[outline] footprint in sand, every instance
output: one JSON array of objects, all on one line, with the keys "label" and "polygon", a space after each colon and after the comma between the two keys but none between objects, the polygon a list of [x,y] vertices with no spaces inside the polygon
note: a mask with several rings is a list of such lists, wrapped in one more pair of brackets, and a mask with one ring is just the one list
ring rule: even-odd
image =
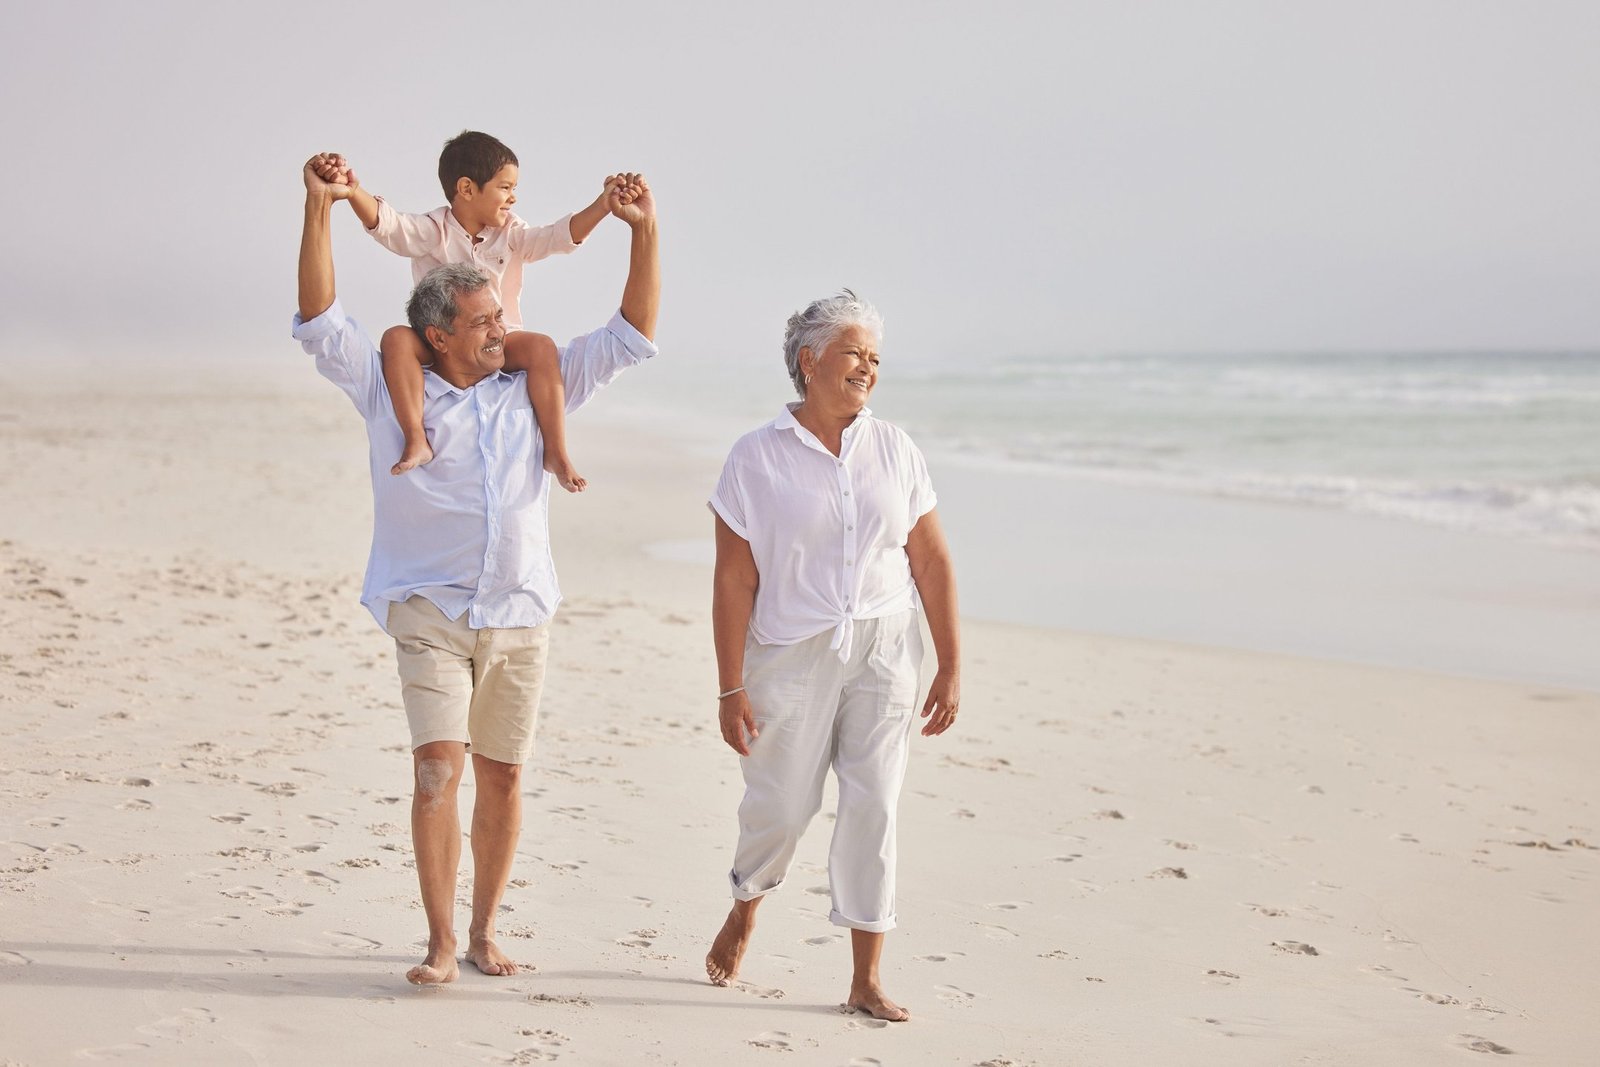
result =
[{"label": "footprint in sand", "polygon": [[147,1036],[176,1040],[187,1036],[200,1026],[217,1022],[216,1016],[210,1010],[199,1008],[184,1008],[176,1015],[163,1018],[152,1023],[136,1027],[136,1031]]},{"label": "footprint in sand", "polygon": [[248,817],[248,813],[224,813],[210,816],[213,821],[232,824],[237,824],[241,823]]},{"label": "footprint in sand", "polygon": [[1230,971],[1219,969],[1210,969],[1205,972],[1208,977],[1227,983],[1239,979],[1239,975]]},{"label": "footprint in sand", "polygon": [[21,953],[9,950],[0,950],[0,965],[9,966],[14,965],[18,966],[30,964],[34,962],[33,958],[27,956]]},{"label": "footprint in sand", "polygon": [[1320,954],[1316,948],[1308,944],[1296,941],[1271,942],[1273,948],[1289,954],[1298,954],[1310,956],[1316,956]]},{"label": "footprint in sand", "polygon": [[971,923],[988,937],[995,940],[1011,940],[1019,936],[1016,932],[999,925],[979,923]]},{"label": "footprint in sand", "polygon": [[935,987],[935,991],[940,999],[953,1004],[970,1005],[978,995],[955,986],[945,985]]},{"label": "footprint in sand", "polygon": [[882,1061],[873,1057],[855,1057],[848,1061],[847,1067],[881,1067]]},{"label": "footprint in sand", "polygon": [[343,931],[335,932],[324,932],[323,936],[330,945],[337,948],[356,950],[369,950],[383,947],[380,941]]},{"label": "footprint in sand", "polygon": [[920,962],[939,963],[946,962],[952,958],[964,956],[964,953],[957,951],[947,951],[947,952],[922,955],[913,957],[914,961]]},{"label": "footprint in sand", "polygon": [[741,992],[754,996],[760,999],[784,999],[786,995],[782,989],[761,987],[742,982],[738,982],[735,987]]},{"label": "footprint in sand", "polygon": [[859,1018],[857,1010],[846,1004],[839,1004],[836,1010],[839,1014],[853,1017],[845,1026],[845,1030],[878,1029],[886,1029],[890,1024],[886,1021],[873,1018]]},{"label": "footprint in sand", "polygon": [[1082,858],[1082,854],[1070,854],[1066,855],[1059,855],[1051,858],[1054,862],[1071,863],[1078,859]]},{"label": "footprint in sand", "polygon": [[806,888],[805,893],[813,895],[827,896],[832,893],[828,885],[821,886],[814,886]]},{"label": "footprint in sand", "polygon": [[132,811],[143,811],[152,809],[154,806],[151,801],[140,798],[133,798],[122,802],[116,805],[117,810]]},{"label": "footprint in sand", "polygon": [[1463,1034],[1457,1036],[1467,1050],[1476,1052],[1502,1055],[1513,1054],[1513,1050],[1488,1039],[1476,1035]]},{"label": "footprint in sand", "polygon": [[1029,906],[1031,902],[1023,901],[1009,901],[1007,902],[997,902],[986,905],[987,908],[995,910],[1017,910]]},{"label": "footprint in sand", "polygon": [[793,1052],[792,1035],[786,1032],[776,1031],[773,1032],[766,1032],[746,1041],[748,1045],[758,1048],[776,1051]]},{"label": "footprint in sand", "polygon": [[147,1044],[141,1043],[126,1043],[117,1045],[80,1049],[77,1054],[85,1058],[96,1060],[122,1059],[143,1054],[151,1047]]},{"label": "footprint in sand", "polygon": [[1283,909],[1246,902],[1242,905],[1264,916],[1276,918],[1286,917],[1289,913]]},{"label": "footprint in sand", "polygon": [[815,936],[810,938],[804,939],[803,943],[805,944],[817,946],[829,944],[836,942],[842,939],[842,935],[832,934]]}]

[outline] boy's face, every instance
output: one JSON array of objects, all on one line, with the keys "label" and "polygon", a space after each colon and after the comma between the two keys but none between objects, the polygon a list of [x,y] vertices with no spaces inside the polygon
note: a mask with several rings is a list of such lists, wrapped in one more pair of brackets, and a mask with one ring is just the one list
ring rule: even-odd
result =
[{"label": "boy's face", "polygon": [[466,179],[470,198],[470,208],[476,222],[484,226],[502,226],[508,222],[512,205],[516,202],[516,192],[519,176],[519,168],[514,164],[506,164],[482,187],[473,186],[470,179]]}]

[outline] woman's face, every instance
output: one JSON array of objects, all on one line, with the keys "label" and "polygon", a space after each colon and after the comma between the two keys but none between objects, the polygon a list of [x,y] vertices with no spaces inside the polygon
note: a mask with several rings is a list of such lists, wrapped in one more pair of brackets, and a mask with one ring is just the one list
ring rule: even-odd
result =
[{"label": "woman's face", "polygon": [[865,406],[877,380],[879,363],[876,337],[869,328],[852,324],[842,329],[813,361],[808,373],[812,376],[806,392],[807,404],[815,401],[822,405],[856,411]]}]

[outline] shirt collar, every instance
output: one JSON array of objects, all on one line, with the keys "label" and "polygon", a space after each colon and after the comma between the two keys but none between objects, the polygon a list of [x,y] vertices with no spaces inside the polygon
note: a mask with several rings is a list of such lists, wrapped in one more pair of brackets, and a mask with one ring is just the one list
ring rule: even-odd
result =
[{"label": "shirt collar", "polygon": [[510,377],[503,370],[495,371],[472,386],[461,388],[456,387],[428,368],[424,368],[424,391],[427,398],[436,398],[448,394],[464,395],[468,390],[491,380]]},{"label": "shirt collar", "polygon": [[[818,439],[794,417],[794,412],[804,401],[788,402],[774,421],[775,428],[791,430],[800,441],[808,447],[827,452]],[[872,416],[871,408],[863,407],[845,430],[846,440],[845,448],[841,450],[841,457],[849,448],[849,442],[853,437],[852,431],[866,419]]]}]

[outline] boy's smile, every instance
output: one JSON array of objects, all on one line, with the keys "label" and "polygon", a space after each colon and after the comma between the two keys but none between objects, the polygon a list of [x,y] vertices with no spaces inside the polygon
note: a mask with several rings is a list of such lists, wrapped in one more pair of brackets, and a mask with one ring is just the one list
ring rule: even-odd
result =
[{"label": "boy's smile", "polygon": [[469,185],[452,203],[452,211],[470,235],[475,237],[484,228],[504,226],[510,219],[512,205],[516,204],[516,190],[519,178],[519,169],[516,164],[506,164],[483,186],[479,187],[472,184],[470,179],[464,179]]}]

